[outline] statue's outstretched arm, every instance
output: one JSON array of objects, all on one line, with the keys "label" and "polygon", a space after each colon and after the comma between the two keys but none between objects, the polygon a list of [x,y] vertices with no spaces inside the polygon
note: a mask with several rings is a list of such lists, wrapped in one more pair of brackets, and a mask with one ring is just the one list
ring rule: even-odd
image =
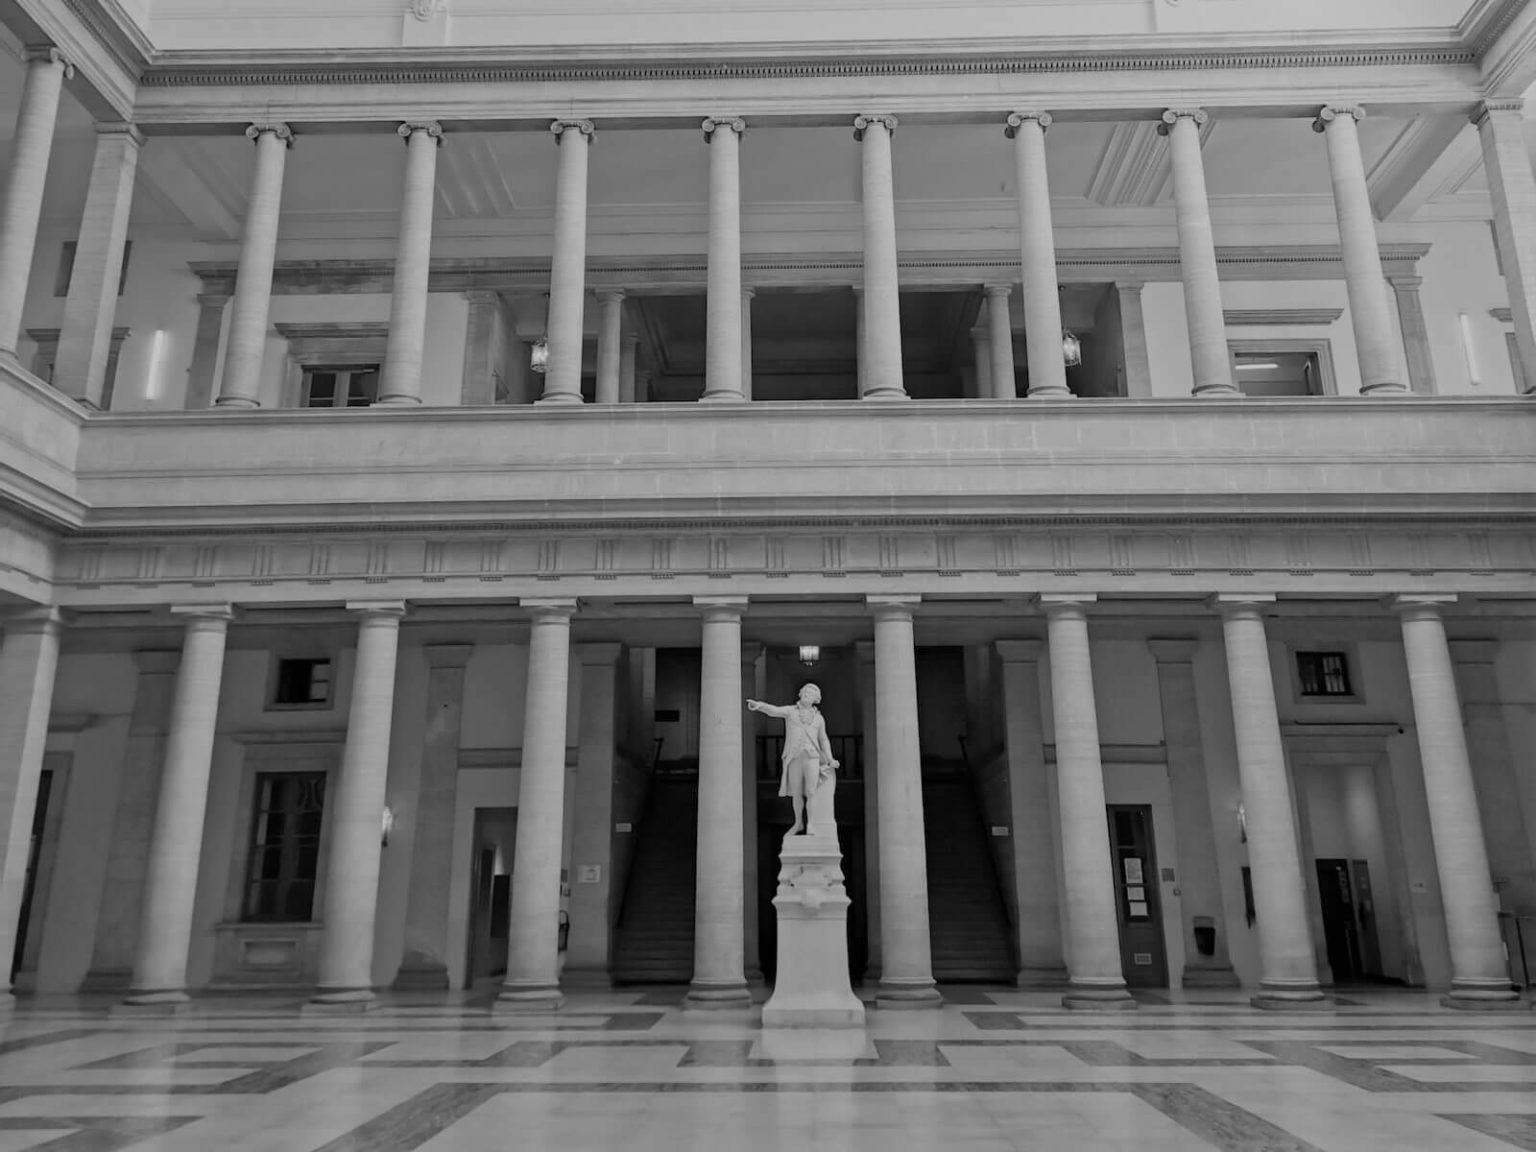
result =
[{"label": "statue's outstretched arm", "polygon": [[754,700],[748,699],[746,703],[749,710],[763,713],[767,715],[781,719],[787,719],[794,710],[794,706],[777,706]]}]

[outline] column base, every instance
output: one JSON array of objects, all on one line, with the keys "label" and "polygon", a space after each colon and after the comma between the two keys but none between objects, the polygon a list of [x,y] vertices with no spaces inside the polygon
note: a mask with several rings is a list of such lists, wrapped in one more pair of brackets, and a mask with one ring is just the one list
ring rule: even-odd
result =
[{"label": "column base", "polygon": [[535,405],[581,405],[586,402],[580,394],[573,395],[563,394],[544,395],[534,402]]},{"label": "column base", "polygon": [[1440,999],[1441,1006],[1464,1011],[1496,1011],[1523,1010],[1525,1005],[1516,989],[1507,982],[1493,982],[1461,983],[1453,980],[1450,991]]},{"label": "column base", "polygon": [[255,409],[260,407],[259,402],[253,398],[233,396],[228,397],[220,396],[215,399],[213,407],[218,408],[226,408],[239,410],[248,409]]},{"label": "column base", "polygon": [[1192,389],[1192,395],[1197,398],[1216,399],[1241,399],[1243,395],[1239,389],[1231,385],[1216,385],[1218,386],[1196,387]]},{"label": "column base", "polygon": [[740,392],[732,392],[723,391],[714,393],[707,392],[701,396],[699,402],[709,404],[738,404],[747,402],[747,397]]},{"label": "column base", "polygon": [[419,406],[423,403],[419,396],[402,394],[382,396],[374,403],[378,406]]},{"label": "column base", "polygon": [[902,387],[887,386],[873,388],[861,394],[860,400],[909,400],[910,396]]},{"label": "column base", "polygon": [[1251,1007],[1268,1011],[1332,1011],[1335,1007],[1332,997],[1325,994],[1316,983],[1299,983],[1295,985],[1271,986],[1261,982],[1259,993],[1250,998]]},{"label": "column base", "polygon": [[1410,394],[1410,389],[1406,384],[1396,381],[1386,381],[1371,383],[1362,383],[1360,390],[1361,395],[1382,395],[1393,396]]},{"label": "column base", "polygon": [[749,1009],[752,1005],[752,998],[745,981],[737,982],[693,982],[681,1003],[685,1010],[735,1010]]},{"label": "column base", "polygon": [[563,1006],[565,999],[557,984],[522,986],[503,986],[491,1006],[492,1015],[517,1014],[535,1014],[555,1012]]},{"label": "column base", "polygon": [[1115,984],[1079,984],[1069,981],[1067,991],[1062,999],[1062,1005],[1069,1010],[1107,1012],[1136,1011],[1139,1006],[1122,982]]},{"label": "column base", "polygon": [[1068,387],[1046,387],[1044,388],[1028,388],[1025,395],[1026,399],[1076,399]]},{"label": "column base", "polygon": [[1240,980],[1231,965],[1186,965],[1181,980],[1182,988],[1235,988],[1241,986]]},{"label": "column base", "polygon": [[882,978],[877,987],[875,1004],[877,1008],[898,1010],[942,1008],[944,1001],[931,978],[902,979],[898,978],[886,979]]},{"label": "column base", "polygon": [[191,1011],[193,1004],[186,990],[176,989],[130,991],[123,1001],[109,1008],[109,1016],[167,1016],[180,1015]]},{"label": "column base", "polygon": [[372,988],[320,989],[301,1009],[301,1015],[309,1016],[346,1015],[360,1014],[375,1010],[379,1006],[376,994]]},{"label": "column base", "polygon": [[1068,972],[1064,966],[1047,965],[1048,966],[1021,967],[1015,975],[1014,987],[1024,989],[1055,989],[1067,984],[1069,980]]}]

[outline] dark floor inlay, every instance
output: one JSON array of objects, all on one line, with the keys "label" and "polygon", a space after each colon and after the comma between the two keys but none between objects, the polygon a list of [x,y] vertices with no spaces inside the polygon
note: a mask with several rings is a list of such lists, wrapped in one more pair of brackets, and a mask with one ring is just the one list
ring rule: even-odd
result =
[{"label": "dark floor inlay", "polygon": [[1182,1084],[1139,1084],[1128,1087],[1131,1092],[1215,1148],[1228,1152],[1324,1152],[1316,1146],[1296,1137],[1268,1121],[1197,1086]]},{"label": "dark floor inlay", "polygon": [[1439,1114],[1439,1118],[1450,1121],[1502,1141],[1526,1152],[1536,1152],[1536,1114],[1502,1114],[1486,1113],[1482,1114]]},{"label": "dark floor inlay", "polygon": [[[386,1111],[350,1132],[315,1148],[312,1152],[412,1152],[502,1091],[504,1086],[479,1084],[439,1083]],[[516,1137],[509,1134],[508,1147],[521,1146]]]}]

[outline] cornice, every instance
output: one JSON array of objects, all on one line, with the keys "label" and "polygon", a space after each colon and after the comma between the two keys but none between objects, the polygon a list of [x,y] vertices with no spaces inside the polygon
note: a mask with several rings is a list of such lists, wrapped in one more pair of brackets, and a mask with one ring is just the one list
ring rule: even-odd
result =
[{"label": "cornice", "polygon": [[65,6],[86,28],[95,40],[121,68],[135,78],[141,78],[155,55],[155,49],[141,28],[124,10],[118,0],[63,0]]}]

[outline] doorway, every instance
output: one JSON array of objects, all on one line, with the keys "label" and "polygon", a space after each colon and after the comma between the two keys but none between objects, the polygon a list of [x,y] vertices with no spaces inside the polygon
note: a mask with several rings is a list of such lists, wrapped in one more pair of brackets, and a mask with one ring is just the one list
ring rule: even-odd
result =
[{"label": "doorway", "polygon": [[1382,979],[1380,950],[1368,862],[1360,859],[1321,858],[1315,860],[1327,958],[1335,984]]},{"label": "doorway", "polygon": [[471,904],[469,920],[465,987],[472,988],[476,982],[504,976],[507,966],[510,912],[510,886],[517,830],[517,808],[476,808],[472,843]]},{"label": "doorway", "polygon": [[1107,810],[1124,979],[1129,987],[1168,988],[1168,973],[1159,894],[1159,875],[1155,854],[1151,806],[1147,805],[1108,805]]}]

